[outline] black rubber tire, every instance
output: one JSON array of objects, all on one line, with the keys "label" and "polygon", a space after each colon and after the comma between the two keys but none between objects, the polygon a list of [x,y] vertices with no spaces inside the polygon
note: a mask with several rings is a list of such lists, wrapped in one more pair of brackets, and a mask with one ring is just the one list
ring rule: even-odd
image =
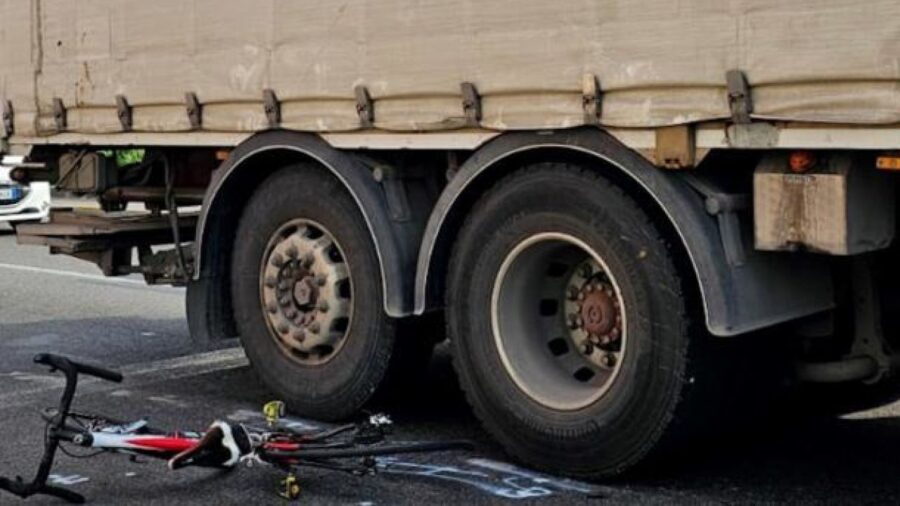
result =
[{"label": "black rubber tire", "polygon": [[[236,325],[250,362],[263,383],[288,404],[293,412],[318,419],[335,420],[344,418],[356,412],[375,395],[383,384],[394,354],[395,340],[394,322],[384,314],[380,269],[376,252],[362,215],[352,197],[336,179],[319,168],[307,163],[279,169],[266,179],[255,191],[244,211],[238,227],[231,270],[232,295]],[[322,224],[340,245],[349,268],[353,284],[352,321],[344,344],[330,361],[317,365],[301,364],[286,357],[270,336],[259,295],[259,270],[265,248],[271,236],[283,224],[296,218],[306,218]]]},{"label": "black rubber tire", "polygon": [[405,400],[410,394],[414,394],[425,387],[423,381],[427,374],[436,344],[443,339],[444,331],[442,314],[429,314],[424,316],[412,317],[396,320],[396,339],[395,350],[384,386],[379,395],[379,400],[389,403]]},{"label": "black rubber tire", "polygon": [[[519,169],[501,181],[476,204],[458,235],[450,263],[446,297],[448,328],[456,369],[468,400],[485,427],[512,455],[530,465],[564,474],[593,479],[621,474],[645,460],[687,417],[698,413],[685,412],[685,404],[692,396],[694,372],[705,364],[689,340],[690,327],[679,274],[667,245],[642,209],[620,189],[593,171],[570,165],[543,163]],[[605,395],[582,409],[562,412],[540,404],[520,390],[503,366],[492,336],[490,309],[493,282],[507,254],[525,238],[541,232],[560,232],[575,236],[591,247],[606,261],[620,285],[621,295],[628,312],[628,344],[619,374]]]}]

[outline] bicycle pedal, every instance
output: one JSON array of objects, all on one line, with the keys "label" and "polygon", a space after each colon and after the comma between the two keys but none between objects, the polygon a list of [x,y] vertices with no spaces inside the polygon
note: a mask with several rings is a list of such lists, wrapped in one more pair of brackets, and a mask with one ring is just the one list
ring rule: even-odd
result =
[{"label": "bicycle pedal", "polygon": [[281,490],[278,495],[283,498],[291,501],[296,500],[300,497],[301,489],[299,482],[295,474],[291,473],[285,477],[285,479],[281,481]]}]

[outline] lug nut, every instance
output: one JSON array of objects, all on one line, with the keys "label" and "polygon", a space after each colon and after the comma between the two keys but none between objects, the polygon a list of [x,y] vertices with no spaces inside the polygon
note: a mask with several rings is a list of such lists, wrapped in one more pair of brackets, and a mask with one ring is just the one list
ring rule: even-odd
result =
[{"label": "lug nut", "polygon": [[327,312],[329,308],[328,302],[323,300],[318,304],[318,308],[320,312]]},{"label": "lug nut", "polygon": [[315,261],[315,257],[311,254],[308,254],[304,256],[303,261],[303,267],[308,268],[312,266]]},{"label": "lug nut", "polygon": [[286,251],[287,256],[293,259],[297,257],[299,253],[296,247],[297,246],[290,246]]},{"label": "lug nut", "polygon": [[589,293],[593,292],[594,288],[595,288],[594,285],[590,284],[588,284],[585,288],[585,290]]},{"label": "lug nut", "polygon": [[265,278],[265,286],[269,288],[274,288],[276,287],[278,283],[276,278],[270,276]]},{"label": "lug nut", "polygon": [[282,306],[287,307],[290,303],[290,299],[287,297],[282,297],[279,301]]},{"label": "lug nut", "polygon": [[578,301],[584,301],[586,297],[585,293],[583,291],[579,291],[577,298]]},{"label": "lug nut", "polygon": [[287,309],[289,310],[285,311],[285,316],[289,319],[293,320],[297,315],[297,311],[293,309]]},{"label": "lug nut", "polygon": [[284,264],[284,260],[282,256],[278,253],[276,253],[272,255],[270,262],[273,266],[281,268]]},{"label": "lug nut", "polygon": [[317,275],[315,279],[316,279],[316,283],[320,286],[324,286],[325,285],[327,280],[326,276],[322,275]]},{"label": "lug nut", "polygon": [[585,355],[589,355],[593,354],[594,350],[594,348],[593,344],[589,342],[585,342],[582,346],[582,350]]},{"label": "lug nut", "polygon": [[317,322],[312,322],[308,327],[310,331],[311,332],[315,334],[319,333],[321,329],[321,325]]},{"label": "lug nut", "polygon": [[579,291],[577,287],[575,286],[570,286],[568,289],[568,299],[573,301],[577,299],[578,297]]},{"label": "lug nut", "polygon": [[285,334],[290,330],[290,328],[288,324],[284,322],[278,324],[277,329],[280,333]]},{"label": "lug nut", "polygon": [[273,301],[271,301],[266,304],[267,311],[268,309],[269,313],[273,314],[277,313],[278,309],[278,305]]},{"label": "lug nut", "polygon": [[296,341],[301,342],[302,342],[306,339],[305,331],[301,330],[299,330],[294,332],[293,337]]},{"label": "lug nut", "polygon": [[605,367],[610,368],[614,367],[616,363],[616,359],[615,355],[611,353],[607,353],[602,356],[600,360],[600,364]]}]

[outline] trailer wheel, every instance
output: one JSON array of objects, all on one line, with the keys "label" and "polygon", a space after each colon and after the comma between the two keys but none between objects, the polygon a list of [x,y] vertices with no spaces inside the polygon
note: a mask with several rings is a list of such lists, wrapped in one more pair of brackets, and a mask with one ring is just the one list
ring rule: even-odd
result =
[{"label": "trailer wheel", "polygon": [[381,276],[377,256],[364,220],[353,199],[337,181],[314,166],[298,165],[279,170],[263,182],[251,198],[241,218],[236,237],[232,269],[232,292],[237,327],[247,354],[255,370],[264,383],[295,410],[308,416],[326,419],[339,419],[354,413],[371,398],[382,384],[391,362],[395,338],[393,322],[383,313]]},{"label": "trailer wheel", "polygon": [[454,363],[468,399],[484,426],[510,453],[529,464],[582,477],[596,478],[620,473],[642,461],[673,427],[673,414],[688,394],[690,368],[703,366],[689,346],[688,325],[679,276],[665,243],[644,212],[622,191],[594,173],[573,166],[547,163],[524,168],[506,177],[475,206],[457,238],[450,266],[447,297],[448,333],[453,347]]}]

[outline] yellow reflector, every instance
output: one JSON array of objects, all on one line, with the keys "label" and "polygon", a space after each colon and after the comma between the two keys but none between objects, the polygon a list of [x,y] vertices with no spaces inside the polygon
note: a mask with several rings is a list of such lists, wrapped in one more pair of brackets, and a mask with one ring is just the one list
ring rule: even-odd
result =
[{"label": "yellow reflector", "polygon": [[900,156],[879,156],[876,160],[876,168],[883,170],[900,170]]}]

